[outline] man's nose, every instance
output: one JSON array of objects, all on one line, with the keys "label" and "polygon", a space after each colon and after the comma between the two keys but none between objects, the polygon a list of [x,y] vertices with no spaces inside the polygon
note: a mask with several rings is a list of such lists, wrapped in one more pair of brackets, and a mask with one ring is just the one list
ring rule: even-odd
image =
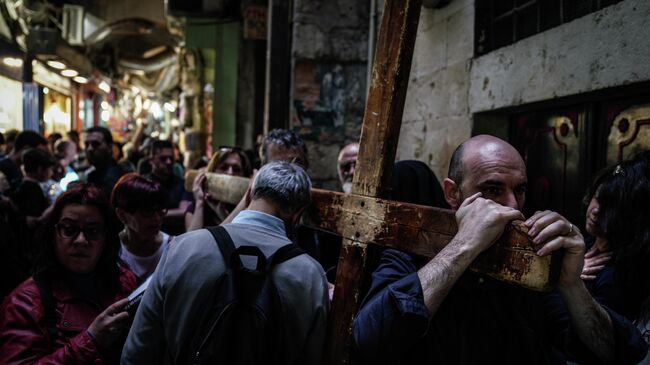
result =
[{"label": "man's nose", "polygon": [[502,202],[500,202],[502,206],[503,205],[514,209],[520,209],[518,201],[514,193],[515,192],[509,192],[505,194],[505,195]]}]

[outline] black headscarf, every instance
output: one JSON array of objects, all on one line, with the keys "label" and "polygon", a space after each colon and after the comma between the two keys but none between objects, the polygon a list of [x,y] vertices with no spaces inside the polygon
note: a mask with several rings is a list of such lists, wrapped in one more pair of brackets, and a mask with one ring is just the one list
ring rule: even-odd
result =
[{"label": "black headscarf", "polygon": [[413,160],[406,160],[395,163],[392,179],[390,199],[409,203],[449,209],[449,205],[446,203],[441,185],[431,169],[424,162]]}]

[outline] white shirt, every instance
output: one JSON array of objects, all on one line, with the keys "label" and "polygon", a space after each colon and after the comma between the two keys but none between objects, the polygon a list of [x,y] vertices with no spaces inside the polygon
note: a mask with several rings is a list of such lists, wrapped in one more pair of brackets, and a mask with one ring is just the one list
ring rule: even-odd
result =
[{"label": "white shirt", "polygon": [[138,280],[138,284],[142,282],[154,272],[162,255],[168,247],[170,236],[163,232],[161,232],[163,236],[161,244],[156,252],[149,256],[138,256],[131,253],[121,240],[120,242],[121,246],[119,254],[120,258],[136,276]]}]

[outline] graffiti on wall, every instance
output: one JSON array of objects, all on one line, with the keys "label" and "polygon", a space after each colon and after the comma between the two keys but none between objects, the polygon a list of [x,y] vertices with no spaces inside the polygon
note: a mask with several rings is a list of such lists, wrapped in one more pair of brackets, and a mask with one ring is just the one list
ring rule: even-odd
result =
[{"label": "graffiti on wall", "polygon": [[312,60],[297,60],[294,70],[294,89],[291,127],[306,139],[322,142],[339,143],[358,138],[363,118],[363,112],[365,105],[366,81],[366,67],[365,63],[344,64],[331,62],[316,62]]}]

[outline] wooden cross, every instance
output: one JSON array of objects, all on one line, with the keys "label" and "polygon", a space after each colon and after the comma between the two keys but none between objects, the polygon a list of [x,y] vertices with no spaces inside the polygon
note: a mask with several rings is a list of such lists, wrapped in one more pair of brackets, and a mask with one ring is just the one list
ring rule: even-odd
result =
[{"label": "wooden cross", "polygon": [[[312,206],[307,213],[308,226],[341,235],[343,240],[338,263],[334,296],[329,321],[324,364],[347,364],[349,359],[351,324],[362,299],[361,284],[369,272],[367,265],[369,243],[396,248],[419,256],[433,257],[452,239],[457,230],[454,213],[447,210],[384,200],[389,191],[407,87],[422,0],[386,0],[379,32],[370,88],[367,99],[360,141],[360,148],[351,195],[317,189],[312,189]],[[549,290],[559,271],[559,259],[557,255],[540,257],[535,254],[537,247],[530,241],[525,226],[512,223],[494,246],[485,252],[472,264],[470,269],[535,290]],[[237,204],[248,188],[248,179],[209,173],[207,177],[207,187],[213,197],[224,202]],[[191,191],[193,176],[186,178],[186,189]]]}]

